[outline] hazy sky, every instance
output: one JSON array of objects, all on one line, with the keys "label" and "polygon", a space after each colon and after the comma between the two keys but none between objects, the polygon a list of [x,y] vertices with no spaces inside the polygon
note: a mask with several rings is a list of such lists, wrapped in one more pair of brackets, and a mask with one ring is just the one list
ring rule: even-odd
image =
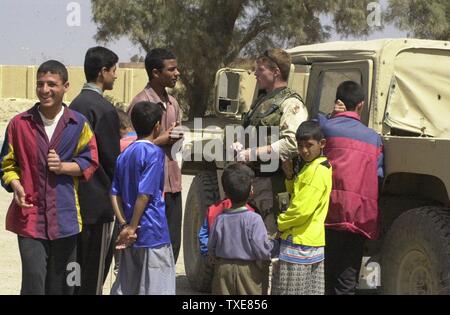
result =
[{"label": "hazy sky", "polygon": [[[91,0],[0,0],[0,64],[38,64],[47,59],[57,59],[68,65],[82,65],[85,52],[88,48],[97,45],[93,38],[96,32],[96,26],[91,20]],[[127,61],[134,55],[140,52],[138,47],[133,46],[126,38],[109,44],[107,46],[118,54],[121,61]],[[72,1],[79,4],[81,13],[80,26],[69,26],[66,21],[72,10],[68,11],[67,7]],[[383,32],[374,33],[366,39],[374,39],[390,37],[403,37],[407,35],[391,26],[387,26]],[[339,36],[334,35],[332,40],[340,40]],[[384,7],[387,0],[381,0],[380,2]]]}]

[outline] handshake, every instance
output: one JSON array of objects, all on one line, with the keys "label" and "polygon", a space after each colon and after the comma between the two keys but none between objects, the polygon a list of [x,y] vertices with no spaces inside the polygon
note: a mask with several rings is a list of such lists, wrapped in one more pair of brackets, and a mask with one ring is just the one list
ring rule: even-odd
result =
[{"label": "handshake", "polygon": [[248,149],[244,149],[244,147],[240,142],[236,142],[231,145],[230,149],[233,150],[236,160],[236,161],[245,163],[251,161],[256,160],[257,154],[257,150],[256,148]]}]

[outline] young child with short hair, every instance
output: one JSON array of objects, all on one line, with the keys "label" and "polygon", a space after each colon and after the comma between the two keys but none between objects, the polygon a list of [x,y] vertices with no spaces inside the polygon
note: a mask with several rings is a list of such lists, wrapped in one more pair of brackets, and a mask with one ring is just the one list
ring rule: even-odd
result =
[{"label": "young child with short hair", "polygon": [[[296,178],[287,178],[286,187],[291,196],[290,204],[287,210],[279,215],[277,222],[281,239],[279,259],[273,270],[272,295],[323,295],[325,290],[324,277],[324,271],[325,221],[327,214],[332,183],[332,170],[327,158],[323,156],[322,152],[326,142],[318,122],[312,121],[306,121],[300,125],[296,133],[296,138],[298,146],[298,153],[305,164]],[[282,164],[286,174],[293,174],[290,170],[292,166],[289,161]]]},{"label": "young child with short hair", "polygon": [[120,125],[120,137],[121,135],[120,144],[120,152],[122,152],[132,143],[137,139],[137,135],[133,128],[130,117],[129,116],[125,111],[121,109],[117,109]]},{"label": "young child with short hair", "polygon": [[230,209],[226,209],[216,218],[212,228],[208,245],[208,254],[216,260],[212,288],[212,294],[231,295],[260,295],[266,292],[269,273],[259,261],[270,261],[273,244],[269,239],[265,225],[260,215],[248,210],[246,206],[247,201],[252,192],[252,181],[255,173],[247,166],[243,164],[232,164],[225,169],[222,178],[222,184],[226,195],[232,202]]},{"label": "young child with short hair", "polygon": [[121,228],[116,247],[122,250],[117,278],[111,290],[111,294],[120,295],[150,295],[175,294],[175,265],[167,221],[165,213],[164,188],[164,151],[152,142],[159,136],[161,126],[162,110],[159,105],[148,102],[139,102],[132,108],[131,119],[138,138],[118,157],[111,193],[112,204]]}]

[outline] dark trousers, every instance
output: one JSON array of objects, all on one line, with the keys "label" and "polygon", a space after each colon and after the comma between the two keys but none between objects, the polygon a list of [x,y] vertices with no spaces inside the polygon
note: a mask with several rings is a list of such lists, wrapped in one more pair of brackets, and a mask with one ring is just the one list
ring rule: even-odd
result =
[{"label": "dark trousers", "polygon": [[22,278],[21,295],[72,295],[76,284],[68,280],[73,276],[74,280],[78,275],[71,273],[75,272],[79,272],[79,268],[75,268],[77,247],[77,235],[69,237],[50,241],[23,237],[19,236],[18,239],[19,248],[22,264]]},{"label": "dark trousers", "polygon": [[165,193],[166,213],[171,241],[174,257],[175,265],[180,251],[181,245],[181,240],[182,218],[182,196],[180,191],[176,193]]},{"label": "dark trousers", "polygon": [[325,279],[326,295],[354,295],[356,291],[356,287],[358,283],[359,275],[363,253],[365,238],[358,234],[342,231],[326,229],[325,264]]},{"label": "dark trousers", "polygon": [[81,286],[76,288],[75,294],[80,295],[98,295],[102,294],[103,285],[108,273],[112,261],[114,244],[115,243],[112,234],[113,222],[109,223],[99,224],[87,224],[83,225],[83,230],[80,234],[78,240],[78,261],[81,267]]}]

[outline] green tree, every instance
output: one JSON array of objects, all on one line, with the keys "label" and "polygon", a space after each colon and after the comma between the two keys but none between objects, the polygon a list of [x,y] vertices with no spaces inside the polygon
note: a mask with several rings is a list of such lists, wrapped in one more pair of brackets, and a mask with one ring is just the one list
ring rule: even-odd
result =
[{"label": "green tree", "polygon": [[450,0],[390,0],[388,10],[385,19],[388,22],[394,22],[397,28],[401,30],[410,32],[407,36],[412,37],[427,39],[446,40],[450,39]]},{"label": "green tree", "polygon": [[[200,117],[204,115],[210,101],[210,97],[216,71],[239,56],[252,57],[269,47],[291,47],[295,45],[315,43],[328,39],[333,28],[341,35],[368,35],[371,30],[366,22],[368,0],[190,0],[92,0],[93,19],[98,25],[96,40],[104,42],[125,36],[148,52],[155,47],[168,47],[174,51],[181,67],[182,75],[181,79],[186,88],[186,99],[190,107],[189,118]],[[320,16],[329,15],[331,25],[324,25]]]},{"label": "green tree", "polygon": [[130,61],[135,63],[139,62],[140,58],[138,54],[134,55],[130,58]]}]

